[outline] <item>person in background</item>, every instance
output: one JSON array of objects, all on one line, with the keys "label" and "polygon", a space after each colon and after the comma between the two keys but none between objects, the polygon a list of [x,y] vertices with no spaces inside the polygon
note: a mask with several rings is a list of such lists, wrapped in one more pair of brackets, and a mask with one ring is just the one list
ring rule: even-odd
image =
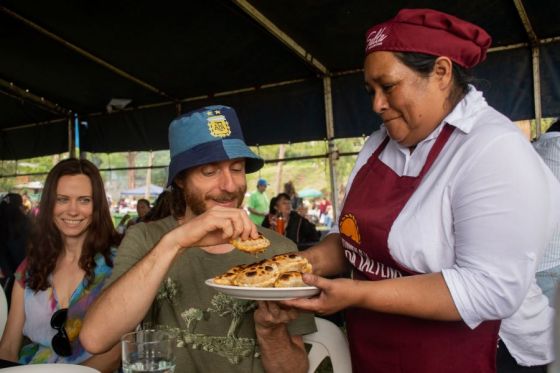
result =
[{"label": "person in background", "polygon": [[153,206],[150,210],[144,217],[144,222],[159,220],[169,216],[172,214],[171,199],[171,193],[169,190],[165,190],[159,194]]},{"label": "person in background", "polygon": [[116,229],[119,235],[122,237],[125,235],[127,229],[131,226],[140,222],[148,221],[146,219],[147,214],[151,211],[150,202],[146,199],[139,199],[136,206],[137,212],[137,218],[133,218],[127,213],[122,217],[117,226]]},{"label": "person in background", "polygon": [[278,213],[277,206],[277,197],[275,196],[270,200],[269,207],[269,212],[265,217],[263,220],[262,226],[268,225],[267,228],[271,228],[277,232],[275,224],[272,223],[276,221],[276,220]]},{"label": "person in background", "polygon": [[[141,322],[147,327],[155,325],[175,331],[179,337],[176,359],[176,372],[291,372],[308,372],[307,354],[301,335],[316,330],[311,314],[298,315],[295,310],[282,308],[275,302],[258,302],[235,299],[205,284],[206,280],[224,272],[235,265],[256,262],[255,256],[233,249],[230,239],[258,238],[257,228],[241,207],[246,190],[246,172],[257,172],[265,162],[245,145],[240,125],[234,109],[224,106],[209,106],[187,113],[173,120],[169,128],[170,163],[168,184],[171,188],[173,215],[157,221],[137,224],[128,231],[119,249],[113,274],[109,285],[88,312],[80,338],[88,350],[99,353],[116,345],[123,334],[136,328]],[[271,241],[270,247],[259,256],[259,260],[278,254],[297,250],[293,242],[267,229],[261,228],[260,232]]]},{"label": "person in background", "polygon": [[[552,329],[553,310],[536,284],[535,272],[547,244],[560,220],[560,184],[513,123],[486,103],[481,92],[469,83],[469,70],[484,60],[492,39],[482,28],[448,14],[429,9],[402,9],[393,19],[373,27],[366,34],[364,78],[372,109],[383,119],[383,125],[369,137],[359,155],[348,182],[346,197],[336,225],[321,243],[301,253],[311,262],[315,274],[304,274],[304,282],[322,289],[316,298],[284,301],[285,305],[327,314],[344,309],[354,373],[372,372],[435,373],[546,372],[546,365],[553,360]],[[344,272],[349,268],[353,271],[353,279],[328,279],[321,277]]]},{"label": "person in background", "polygon": [[[272,199],[270,209],[271,213],[268,214],[266,219],[263,221],[262,226],[276,230],[276,224],[279,214],[281,214],[285,222],[284,235],[288,238],[293,241],[299,246],[310,243],[316,242],[320,239],[320,234],[317,230],[314,224],[310,222],[305,218],[292,209],[292,206],[290,198],[286,193],[281,193]],[[274,202],[274,206],[272,208],[272,201]]]},{"label": "person in background", "polygon": [[290,180],[284,184],[284,193],[290,196],[290,200],[292,204],[292,209],[297,211],[297,209],[301,207],[303,203],[303,198],[299,197],[295,188],[292,181]]},{"label": "person in background", "polygon": [[249,217],[255,225],[261,225],[264,218],[267,214],[269,206],[269,202],[268,198],[266,194],[266,190],[268,185],[266,179],[259,179],[257,183],[257,188],[250,196],[247,204],[247,208],[249,212]]},{"label": "person in background", "polygon": [[133,219],[129,219],[127,225],[128,228],[132,225],[145,221],[145,216],[150,212],[151,208],[150,202],[146,199],[141,198],[137,202],[136,207],[137,213],[137,217]]},{"label": "person in background", "polygon": [[116,230],[119,235],[119,236],[123,237],[125,233],[129,223],[131,220],[131,216],[127,213],[124,215],[123,215],[118,224],[116,228]]},{"label": "person in background", "polygon": [[13,193],[8,193],[0,200],[0,268],[5,278],[9,278],[13,276],[16,270],[25,257],[27,244],[31,226],[30,220],[24,211],[21,194]]},{"label": "person in background", "polygon": [[137,201],[137,205],[136,207],[138,216],[136,222],[138,222],[142,221],[149,212],[151,208],[150,202],[146,199],[140,199]]},{"label": "person in background", "polygon": [[32,203],[32,207],[30,213],[30,215],[29,213],[31,219],[34,220],[38,214],[39,210],[39,201],[35,201]]},{"label": "person in background", "polygon": [[22,194],[22,202],[25,214],[29,214],[31,211],[32,207],[32,203],[28,195],[28,192],[26,191],[25,190]]},{"label": "person in background", "polygon": [[329,206],[333,206],[332,205],[331,201],[324,197],[323,196],[320,200],[318,208],[319,210],[319,221],[325,215],[327,215],[327,211]]},{"label": "person in background", "polygon": [[78,338],[86,310],[100,293],[105,281],[111,273],[118,237],[114,229],[106,199],[103,182],[98,170],[90,161],[71,158],[61,161],[51,169],[47,176],[40,203],[41,207],[31,239],[31,244],[27,257],[17,269],[11,305],[6,328],[0,342],[0,358],[24,364],[53,363],[66,363],[87,365],[103,372],[113,372],[120,364],[120,350],[117,346],[106,353],[94,356],[84,350]]},{"label": "person in background", "polygon": [[[546,249],[542,260],[539,264],[536,275],[538,284],[541,288],[543,292],[548,298],[551,305],[554,305],[554,296],[556,288],[560,282],[560,227],[555,232]],[[540,138],[533,143],[534,148],[558,180],[560,180],[560,120],[556,120],[550,127],[546,133],[542,134]]]}]

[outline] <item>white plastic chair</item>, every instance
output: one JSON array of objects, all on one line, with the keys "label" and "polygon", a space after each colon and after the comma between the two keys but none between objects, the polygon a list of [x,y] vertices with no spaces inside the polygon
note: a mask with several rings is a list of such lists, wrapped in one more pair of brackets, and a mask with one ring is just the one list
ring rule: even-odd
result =
[{"label": "white plastic chair", "polygon": [[314,373],[320,364],[326,357],[330,357],[333,369],[333,373],[352,373],[352,367],[348,342],[343,332],[333,323],[327,320],[315,317],[315,321],[317,326],[317,332],[308,334],[302,336],[304,342],[312,346],[308,354],[309,364],[309,368],[308,373]]},{"label": "white plastic chair", "polygon": [[0,285],[0,338],[2,337],[4,329],[7,321],[8,313],[8,305],[6,296],[3,288]]}]

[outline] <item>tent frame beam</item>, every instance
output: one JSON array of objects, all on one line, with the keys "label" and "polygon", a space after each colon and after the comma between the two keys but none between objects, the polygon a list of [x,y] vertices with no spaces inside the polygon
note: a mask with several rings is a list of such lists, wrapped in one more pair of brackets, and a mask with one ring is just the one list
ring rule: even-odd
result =
[{"label": "tent frame beam", "polygon": [[5,7],[0,5],[0,11],[23,23],[33,29],[55,41],[86,58],[104,67],[114,73],[155,93],[168,99],[175,100],[175,99],[160,89],[128,73],[112,64],[66,40],[13,11]]},{"label": "tent frame beam", "polygon": [[333,216],[337,218],[338,202],[338,191],[336,179],[336,172],[335,165],[337,152],[334,141],[335,136],[334,131],[331,79],[331,73],[328,68],[292,38],[284,32],[246,0],[231,0],[253,19],[267,30],[271,34],[289,48],[293,52],[319,73],[323,80],[323,88],[325,111],[325,118],[329,158],[328,156],[330,174],[331,196],[333,211]]},{"label": "tent frame beam", "polygon": [[14,99],[19,98],[25,101],[29,102],[35,106],[54,114],[67,116],[71,114],[71,111],[43,97],[38,96],[32,93],[27,89],[22,88],[13,83],[0,78],[0,89],[6,90],[8,92],[6,94]]},{"label": "tent frame beam", "polygon": [[[262,89],[266,89],[300,83],[310,80],[305,78],[297,79],[273,83],[265,84],[258,86],[243,88],[239,89],[208,94],[180,99],[177,101],[166,101],[150,104],[136,106],[133,108],[125,108],[117,112],[119,113],[128,111],[148,109],[171,105],[175,105],[200,100],[205,100],[214,97],[219,97],[232,95],[240,93],[244,93],[253,92]],[[54,120],[30,123],[24,124],[2,129],[2,131],[11,130],[16,130],[33,126],[59,122],[66,119],[59,118]],[[490,48],[487,53],[524,48],[530,45],[527,43],[519,43],[505,46]],[[335,72],[331,72],[330,76],[335,77],[364,72],[362,68]],[[540,45],[560,42],[560,36],[540,40]],[[94,112],[83,115],[88,117],[104,115],[110,115],[109,113],[103,112]]]},{"label": "tent frame beam", "polygon": [[271,34],[289,48],[294,53],[301,58],[315,70],[322,75],[329,75],[330,73],[323,63],[318,60],[298,43],[278,27],[258,10],[247,1],[245,0],[232,0],[232,2],[238,6],[242,10],[263,27]]}]

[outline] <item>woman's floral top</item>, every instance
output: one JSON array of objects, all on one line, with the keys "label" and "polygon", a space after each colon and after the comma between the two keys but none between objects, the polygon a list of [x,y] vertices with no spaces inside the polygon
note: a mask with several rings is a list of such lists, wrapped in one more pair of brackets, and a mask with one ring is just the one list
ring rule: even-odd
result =
[{"label": "woman's floral top", "polygon": [[[19,362],[23,364],[61,363],[79,364],[92,356],[81,345],[78,337],[85,314],[88,308],[99,295],[107,278],[111,275],[112,267],[108,266],[102,254],[97,254],[95,260],[94,281],[88,286],[85,277],[71,295],[65,328],[72,347],[72,355],[67,357],[58,356],[51,347],[51,341],[57,330],[53,329],[50,323],[52,315],[61,308],[54,288],[50,287],[45,290],[36,292],[26,286],[27,258],[23,261],[16,271],[16,280],[24,289],[24,303],[25,321],[22,334],[29,340],[24,339],[24,344],[19,355]],[[112,249],[112,259],[116,253],[116,249]]]}]

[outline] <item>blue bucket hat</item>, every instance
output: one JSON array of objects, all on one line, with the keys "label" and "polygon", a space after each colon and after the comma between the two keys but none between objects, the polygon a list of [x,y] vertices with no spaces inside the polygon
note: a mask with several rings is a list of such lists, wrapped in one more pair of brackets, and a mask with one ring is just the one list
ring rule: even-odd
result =
[{"label": "blue bucket hat", "polygon": [[245,143],[238,118],[233,108],[219,105],[201,108],[180,116],[172,121],[169,127],[169,143],[171,160],[169,170],[168,186],[172,184],[174,179],[181,171],[205,164],[240,158],[246,158],[245,170],[247,174],[257,171],[264,166],[264,160],[251,151]]}]

